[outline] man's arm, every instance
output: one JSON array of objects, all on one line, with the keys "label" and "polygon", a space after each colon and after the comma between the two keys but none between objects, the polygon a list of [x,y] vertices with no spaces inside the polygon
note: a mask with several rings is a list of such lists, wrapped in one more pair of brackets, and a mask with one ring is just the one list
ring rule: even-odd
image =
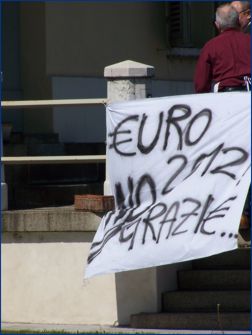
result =
[{"label": "man's arm", "polygon": [[196,93],[206,93],[211,91],[212,75],[212,67],[209,54],[207,50],[208,49],[204,47],[201,52],[197,63],[194,78],[194,86]]}]

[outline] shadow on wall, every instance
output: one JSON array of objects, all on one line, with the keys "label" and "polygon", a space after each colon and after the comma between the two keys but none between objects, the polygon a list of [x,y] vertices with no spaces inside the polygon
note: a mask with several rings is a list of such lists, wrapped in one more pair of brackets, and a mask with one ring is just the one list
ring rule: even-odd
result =
[{"label": "shadow on wall", "polygon": [[130,324],[130,317],[132,314],[145,313],[156,313],[162,311],[162,293],[168,291],[172,291],[177,289],[177,271],[183,269],[191,269],[191,261],[187,262],[184,262],[173,264],[131,271],[122,272],[115,274],[116,293],[117,305],[118,322],[120,326],[125,326]]}]

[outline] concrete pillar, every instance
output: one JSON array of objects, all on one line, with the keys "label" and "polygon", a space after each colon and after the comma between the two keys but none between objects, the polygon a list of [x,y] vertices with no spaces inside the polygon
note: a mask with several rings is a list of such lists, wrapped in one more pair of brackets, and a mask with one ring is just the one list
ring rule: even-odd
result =
[{"label": "concrete pillar", "polygon": [[[117,304],[118,322],[121,325],[125,325],[129,324],[130,315],[144,311],[147,312],[154,312],[158,310],[158,306],[156,282],[156,268],[151,268],[149,269],[144,269],[119,273],[115,274]],[[154,67],[144,64],[143,64],[128,60],[109,66],[107,66],[104,71],[104,75],[107,80],[107,98],[109,103],[148,98],[152,96],[152,90],[151,79],[154,75]],[[112,194],[108,178],[107,163],[106,165],[106,180],[104,184],[104,194],[107,195]]]},{"label": "concrete pillar", "polygon": [[[8,191],[7,184],[5,182],[4,166],[5,165],[1,164],[1,210],[7,210],[8,208]],[[1,155],[3,155],[3,144],[2,135],[1,138]]]},{"label": "concrete pillar", "polygon": [[[136,62],[128,60],[105,67],[104,72],[104,76],[107,80],[107,95],[108,103],[118,102],[131,100],[142,99],[147,98],[152,96],[152,92],[151,79],[154,75],[154,67],[144,64]],[[112,194],[108,178],[108,174],[107,163],[106,166],[106,179],[104,185],[104,195],[110,195]]]},{"label": "concrete pillar", "polygon": [[[115,275],[117,307],[118,321],[119,325],[128,325],[130,320],[130,315],[143,312],[161,312],[161,296],[162,292],[176,289],[177,285],[177,269],[191,268],[190,263],[186,262],[185,263],[175,264],[159,267],[154,267],[117,273]],[[154,74],[154,67],[130,61],[125,61],[106,67],[104,71],[104,76],[108,79],[107,88],[107,93],[108,103],[147,98],[152,96],[151,78]],[[108,179],[107,168],[106,170],[106,180],[104,184],[104,194],[111,194],[111,191]]]},{"label": "concrete pillar", "polygon": [[[1,164],[1,210],[7,210],[8,208],[8,190],[7,185],[5,182],[4,166],[5,165]],[[1,158],[3,155],[3,126],[2,124],[1,141]],[[3,83],[3,74],[1,70],[1,83]]]}]

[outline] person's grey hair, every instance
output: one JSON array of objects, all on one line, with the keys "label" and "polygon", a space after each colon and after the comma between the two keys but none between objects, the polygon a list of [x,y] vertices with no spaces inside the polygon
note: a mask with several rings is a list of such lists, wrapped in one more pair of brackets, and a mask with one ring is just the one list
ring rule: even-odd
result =
[{"label": "person's grey hair", "polygon": [[[239,26],[239,15],[235,9],[231,6],[229,4],[225,4],[218,7],[216,13],[216,21],[219,25],[222,30],[224,30],[228,28],[235,28]],[[226,6],[226,10],[222,10],[225,8]]]}]

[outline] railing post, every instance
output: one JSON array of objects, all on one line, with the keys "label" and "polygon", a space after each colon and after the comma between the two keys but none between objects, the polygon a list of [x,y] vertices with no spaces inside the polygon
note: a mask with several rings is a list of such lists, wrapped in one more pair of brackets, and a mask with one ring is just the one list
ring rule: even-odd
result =
[{"label": "railing post", "polygon": [[[105,67],[104,72],[104,76],[107,80],[107,101],[108,103],[147,98],[152,96],[152,92],[151,79],[154,75],[154,67],[144,64],[136,62],[129,60],[127,60],[122,62],[114,64],[110,66]],[[106,160],[106,179],[104,183],[104,195],[110,195],[112,194],[108,177],[108,160]]]},{"label": "railing post", "polygon": [[[1,164],[1,210],[7,210],[8,208],[8,188],[6,183],[5,182],[4,164]],[[3,156],[3,133],[1,136],[1,156]]]},{"label": "railing post", "polygon": [[[4,164],[1,164],[1,210],[7,210],[8,208],[8,190],[7,185],[5,182]],[[3,126],[2,124],[1,141],[1,148],[0,146],[1,154],[1,158],[3,155]],[[3,73],[1,70],[1,77],[0,79],[3,86]]]}]

